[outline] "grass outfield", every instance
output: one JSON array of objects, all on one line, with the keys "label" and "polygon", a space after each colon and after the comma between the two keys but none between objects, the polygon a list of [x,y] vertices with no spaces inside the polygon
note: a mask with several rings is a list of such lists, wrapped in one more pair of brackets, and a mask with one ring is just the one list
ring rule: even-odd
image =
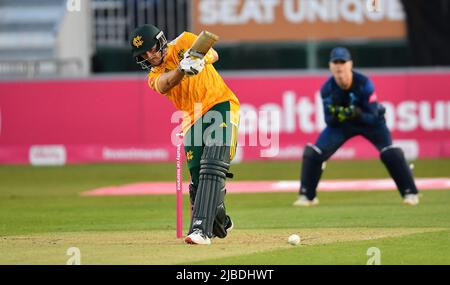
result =
[{"label": "grass outfield", "polygon": [[[226,240],[214,240],[212,246],[188,246],[175,238],[175,195],[103,197],[81,197],[78,193],[98,187],[148,181],[174,181],[175,164],[163,164],[78,165],[58,167],[0,166],[0,264],[65,264],[68,258],[65,251],[70,247],[77,247],[81,250],[81,264],[365,264],[369,258],[366,254],[369,247],[377,247],[381,250],[381,264],[450,264],[450,191],[423,191],[420,206],[410,207],[403,205],[397,191],[350,192],[319,192],[321,206],[313,208],[295,208],[291,206],[297,193],[227,194],[227,208],[237,226]],[[266,180],[297,179],[299,174],[299,162],[262,162],[232,165],[236,180]],[[379,161],[330,161],[323,179],[351,178],[385,178],[388,174]],[[450,160],[423,160],[416,162],[414,171],[417,177],[450,177]],[[302,238],[301,246],[287,245],[287,236],[297,232]],[[189,212],[185,195],[185,213]],[[185,217],[184,224],[186,229],[189,221]]]}]

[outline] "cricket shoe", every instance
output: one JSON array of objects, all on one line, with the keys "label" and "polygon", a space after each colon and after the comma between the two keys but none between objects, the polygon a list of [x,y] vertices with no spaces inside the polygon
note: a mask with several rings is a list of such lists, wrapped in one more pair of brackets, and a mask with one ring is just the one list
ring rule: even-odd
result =
[{"label": "cricket shoe", "polygon": [[[234,224],[232,220],[229,216],[227,216],[228,218],[228,222],[226,226],[225,225],[225,229],[227,234],[227,236],[234,227]],[[212,239],[213,239],[217,237],[213,232]],[[227,237],[225,236],[223,237],[221,238],[223,238]]]},{"label": "cricket shoe", "polygon": [[294,206],[304,207],[315,206],[319,204],[319,200],[316,196],[313,200],[309,200],[305,195],[300,195],[298,199],[293,203],[293,207]]},{"label": "cricket shoe", "polygon": [[193,233],[189,234],[185,239],[185,243],[197,245],[197,244],[202,245],[210,245],[211,243],[211,239],[207,236],[200,230],[198,229],[194,229]]},{"label": "cricket shoe", "polygon": [[419,198],[418,194],[407,194],[404,196],[403,203],[409,205],[414,206],[419,204]]},{"label": "cricket shoe", "polygon": [[234,224],[231,218],[229,217],[228,216],[229,220],[229,221],[226,227],[225,228],[227,232],[227,234],[234,228]]}]

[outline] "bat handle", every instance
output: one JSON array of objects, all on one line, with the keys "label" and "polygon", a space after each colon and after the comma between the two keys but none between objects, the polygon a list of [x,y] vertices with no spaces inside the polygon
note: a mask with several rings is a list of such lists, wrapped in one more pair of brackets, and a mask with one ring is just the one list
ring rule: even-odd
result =
[{"label": "bat handle", "polygon": [[194,58],[198,58],[201,59],[206,55],[194,50],[190,50],[189,53],[190,56]]}]

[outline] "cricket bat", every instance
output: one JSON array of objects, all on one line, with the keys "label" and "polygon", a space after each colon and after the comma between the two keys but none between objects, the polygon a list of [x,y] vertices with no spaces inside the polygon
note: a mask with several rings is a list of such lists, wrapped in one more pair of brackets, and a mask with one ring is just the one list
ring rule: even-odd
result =
[{"label": "cricket bat", "polygon": [[198,58],[202,59],[208,52],[213,45],[218,41],[219,37],[216,35],[210,32],[206,31],[202,31],[191,47],[189,51],[189,55],[192,57]]}]

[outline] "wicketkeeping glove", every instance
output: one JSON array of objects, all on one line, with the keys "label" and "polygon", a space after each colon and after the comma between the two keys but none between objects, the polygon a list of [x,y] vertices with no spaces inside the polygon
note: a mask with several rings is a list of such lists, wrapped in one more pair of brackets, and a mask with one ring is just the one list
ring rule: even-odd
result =
[{"label": "wicketkeeping glove", "polygon": [[327,104],[328,109],[331,114],[331,115],[336,117],[337,110],[337,106],[331,105],[332,104],[328,105]]},{"label": "wicketkeeping glove", "polygon": [[348,117],[346,110],[344,109],[347,109],[341,106],[329,105],[328,104],[328,109],[332,116],[338,119],[339,122],[344,122],[346,119],[347,121],[347,115]]},{"label": "wicketkeeping glove", "polygon": [[340,106],[336,108],[334,113],[339,122],[343,122],[347,120],[352,120],[358,118],[361,114],[362,111],[361,110],[358,106],[352,105],[348,107],[346,107]]},{"label": "wicketkeeping glove", "polygon": [[343,122],[347,120],[348,118],[347,112],[346,112],[344,107],[341,106],[337,108],[336,116],[339,122]]},{"label": "wicketkeeping glove", "polygon": [[184,72],[187,76],[192,76],[196,75],[201,72],[204,68],[205,64],[204,59],[194,58],[193,58],[188,55],[184,55],[186,56],[180,62],[179,66],[180,70]]}]

